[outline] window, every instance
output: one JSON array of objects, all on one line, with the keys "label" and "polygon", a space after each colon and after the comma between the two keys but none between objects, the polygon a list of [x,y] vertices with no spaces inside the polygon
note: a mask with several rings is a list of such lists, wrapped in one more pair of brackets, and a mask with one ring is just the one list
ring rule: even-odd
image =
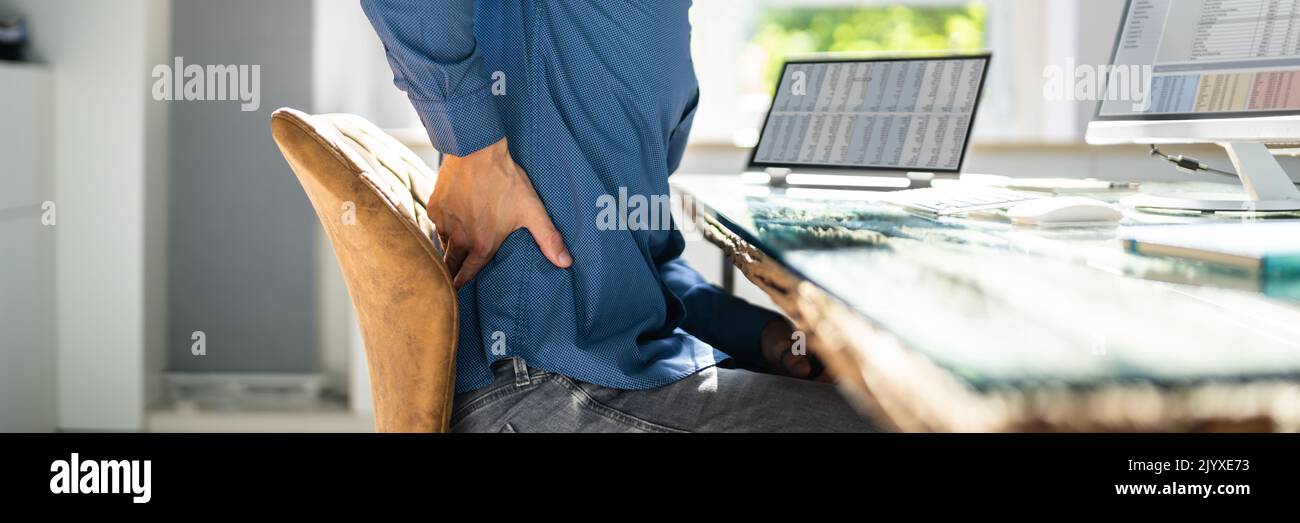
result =
[{"label": "window", "polygon": [[694,58],[702,92],[701,108],[691,137],[695,143],[753,145],[786,56],[828,52],[866,53],[891,51],[964,50],[987,48],[988,2],[980,0],[926,0],[918,2],[894,2],[827,0],[711,0],[696,3],[692,11]]},{"label": "window", "polygon": [[907,5],[851,7],[761,7],[758,12],[745,54],[761,58],[763,64],[742,88],[751,92],[772,93],[785,56],[825,52],[875,52],[900,51],[978,50],[985,47],[986,6],[981,2],[973,2],[964,6],[913,6]]}]

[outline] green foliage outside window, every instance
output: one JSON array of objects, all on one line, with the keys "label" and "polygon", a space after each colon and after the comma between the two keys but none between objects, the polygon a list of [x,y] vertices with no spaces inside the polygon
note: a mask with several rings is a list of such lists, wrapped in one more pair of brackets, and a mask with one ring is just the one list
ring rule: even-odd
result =
[{"label": "green foliage outside window", "polygon": [[766,59],[763,78],[767,79],[764,88],[769,94],[773,88],[783,60],[787,55],[823,52],[865,52],[959,50],[981,49],[985,47],[986,7],[982,2],[973,2],[963,6],[801,7],[767,7],[759,11],[750,45],[760,47]]}]

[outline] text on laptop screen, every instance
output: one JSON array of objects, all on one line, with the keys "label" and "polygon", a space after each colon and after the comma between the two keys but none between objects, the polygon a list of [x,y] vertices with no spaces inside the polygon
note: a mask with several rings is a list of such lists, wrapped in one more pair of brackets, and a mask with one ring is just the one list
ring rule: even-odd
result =
[{"label": "text on laptop screen", "polygon": [[935,59],[904,59],[789,63],[785,66],[777,93],[760,138],[752,163],[756,165],[796,165],[914,170],[954,171],[960,168],[987,65],[987,57]]}]

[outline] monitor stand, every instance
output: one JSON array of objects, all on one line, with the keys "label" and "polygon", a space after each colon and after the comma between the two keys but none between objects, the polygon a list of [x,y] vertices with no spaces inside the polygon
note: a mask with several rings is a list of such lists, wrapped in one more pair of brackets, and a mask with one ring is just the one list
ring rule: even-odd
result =
[{"label": "monitor stand", "polygon": [[1264,144],[1256,143],[1220,143],[1226,150],[1246,190],[1246,194],[1240,195],[1215,194],[1137,195],[1125,199],[1124,203],[1135,207],[1159,209],[1202,211],[1269,212],[1300,211],[1300,191]]}]

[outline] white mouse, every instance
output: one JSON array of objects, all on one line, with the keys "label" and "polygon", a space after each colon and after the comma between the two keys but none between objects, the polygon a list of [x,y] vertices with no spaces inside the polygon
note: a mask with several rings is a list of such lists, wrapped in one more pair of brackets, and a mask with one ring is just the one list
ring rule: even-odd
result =
[{"label": "white mouse", "polygon": [[1111,205],[1095,199],[1080,197],[1053,197],[1028,201],[1010,208],[1007,213],[1014,223],[1031,225],[1116,223],[1122,219],[1123,213]]}]

